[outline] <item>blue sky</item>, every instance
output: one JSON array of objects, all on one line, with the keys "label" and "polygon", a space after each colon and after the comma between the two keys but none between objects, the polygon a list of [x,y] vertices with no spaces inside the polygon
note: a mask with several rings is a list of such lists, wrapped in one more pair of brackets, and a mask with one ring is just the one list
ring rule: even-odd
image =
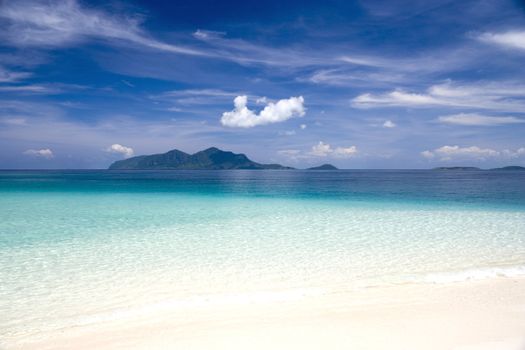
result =
[{"label": "blue sky", "polygon": [[512,164],[525,165],[525,3],[521,1],[215,1],[41,1],[5,0],[0,3],[0,168],[105,168],[113,161],[134,155],[157,153],[176,148],[190,153],[212,146],[246,154],[254,160],[303,167],[329,162],[343,168],[425,168],[458,164],[490,167]]}]

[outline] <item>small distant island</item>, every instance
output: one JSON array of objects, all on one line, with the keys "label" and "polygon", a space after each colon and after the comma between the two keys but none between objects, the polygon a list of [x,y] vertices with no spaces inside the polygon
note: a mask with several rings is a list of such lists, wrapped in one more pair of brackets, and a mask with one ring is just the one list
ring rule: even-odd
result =
[{"label": "small distant island", "polygon": [[497,170],[514,171],[524,171],[525,169],[525,167],[519,166],[505,166],[505,167],[490,169],[491,170]]},{"label": "small distant island", "polygon": [[[433,170],[440,170],[459,171],[466,171],[485,170],[477,167],[475,167],[455,166],[453,167],[439,167],[431,169]],[[524,171],[525,167],[519,166],[506,166],[504,167],[488,169],[486,170],[493,170],[512,171]]]},{"label": "small distant island", "polygon": [[330,164],[323,164],[323,165],[315,167],[308,168],[307,170],[339,170],[338,168]]}]

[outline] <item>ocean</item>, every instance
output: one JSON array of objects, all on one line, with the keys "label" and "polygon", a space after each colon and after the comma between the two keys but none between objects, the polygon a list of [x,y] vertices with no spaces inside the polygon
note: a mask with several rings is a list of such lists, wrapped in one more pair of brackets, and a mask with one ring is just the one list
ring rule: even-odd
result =
[{"label": "ocean", "polygon": [[66,329],[140,317],[168,309],[175,311],[210,305],[285,301],[291,299],[403,284],[438,284],[489,278],[501,278],[525,275],[525,171],[474,171],[387,170],[307,171],[226,170],[220,171],[154,171],[59,170],[53,171],[0,171],[0,349],[30,340],[50,337]]}]

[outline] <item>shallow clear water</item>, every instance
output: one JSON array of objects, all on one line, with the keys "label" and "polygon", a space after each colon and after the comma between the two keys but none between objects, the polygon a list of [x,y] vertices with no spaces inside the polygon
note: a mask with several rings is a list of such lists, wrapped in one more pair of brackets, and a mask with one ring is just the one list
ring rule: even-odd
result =
[{"label": "shallow clear water", "polygon": [[483,171],[353,171],[318,172],[298,171],[162,171],[158,172],[72,171],[0,171],[0,343],[10,344],[30,338],[44,336],[68,327],[136,316],[167,307],[189,307],[198,300],[226,302],[313,293],[339,293],[365,287],[405,283],[445,283],[468,279],[525,274],[525,172]]}]

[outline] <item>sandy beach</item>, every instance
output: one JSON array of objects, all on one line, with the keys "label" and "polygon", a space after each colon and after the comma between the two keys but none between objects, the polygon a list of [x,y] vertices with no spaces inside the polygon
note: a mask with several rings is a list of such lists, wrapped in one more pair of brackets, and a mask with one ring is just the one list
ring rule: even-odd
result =
[{"label": "sandy beach", "polygon": [[407,285],[365,289],[337,295],[292,295],[251,299],[235,303],[204,301],[184,308],[160,310],[144,315],[61,331],[36,341],[19,344],[19,349],[265,349],[360,349],[381,350],[385,349],[488,350],[525,350],[525,278],[494,278],[494,279],[446,284]]}]

